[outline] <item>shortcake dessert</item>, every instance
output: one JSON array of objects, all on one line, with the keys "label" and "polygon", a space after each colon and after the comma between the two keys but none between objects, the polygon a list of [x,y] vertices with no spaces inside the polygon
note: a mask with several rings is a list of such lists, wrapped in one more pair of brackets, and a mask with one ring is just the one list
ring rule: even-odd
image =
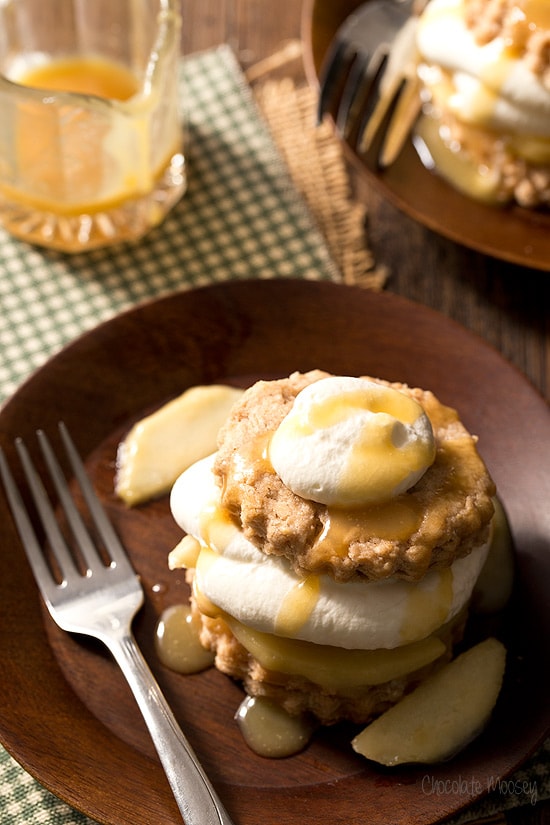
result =
[{"label": "shortcake dessert", "polygon": [[472,591],[487,557],[492,527],[495,487],[476,447],[477,439],[466,430],[455,410],[443,404],[429,391],[369,377],[336,376],[317,370],[277,380],[257,382],[238,398],[219,434],[217,451],[181,473],[170,494],[173,517],[187,535],[168,557],[171,569],[185,567],[192,590],[192,610],[201,624],[200,642],[214,653],[216,668],[241,682],[251,697],[266,697],[292,714],[310,713],[325,725],[347,720],[362,724],[383,712],[451,658],[453,647],[462,635]]},{"label": "shortcake dessert", "polygon": [[547,0],[430,0],[418,21],[416,43],[418,48],[425,106],[415,140],[422,156],[445,178],[461,191],[480,200],[495,204],[514,203],[530,208],[546,206],[550,203],[550,9]]}]

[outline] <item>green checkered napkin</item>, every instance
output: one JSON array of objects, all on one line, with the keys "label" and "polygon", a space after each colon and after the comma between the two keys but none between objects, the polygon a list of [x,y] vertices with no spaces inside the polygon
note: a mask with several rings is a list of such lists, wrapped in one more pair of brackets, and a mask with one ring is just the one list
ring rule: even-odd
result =
[{"label": "green checkered napkin", "polygon": [[294,188],[266,126],[260,118],[249,89],[230,49],[224,46],[185,60],[183,87],[187,122],[186,152],[189,184],[187,194],[161,225],[140,242],[71,256],[39,249],[13,239],[0,229],[0,402],[10,396],[25,377],[71,339],[138,302],[175,291],[234,279],[298,277],[313,279],[339,279],[339,275],[322,238]]},{"label": "green checkered napkin", "polygon": [[[314,223],[297,194],[272,139],[257,112],[251,93],[230,49],[225,46],[185,60],[184,73],[185,107],[189,118],[187,151],[189,186],[187,194],[162,225],[137,244],[69,256],[32,247],[9,237],[0,229],[0,402],[9,397],[25,378],[74,337],[133,305],[170,292],[234,279],[295,277],[340,280],[339,274]],[[0,747],[0,825],[90,825],[91,821],[47,792]],[[467,818],[532,801],[533,782],[539,799],[548,796],[548,754],[546,750],[527,769],[516,775],[517,784],[503,786],[484,802],[470,809]]]}]

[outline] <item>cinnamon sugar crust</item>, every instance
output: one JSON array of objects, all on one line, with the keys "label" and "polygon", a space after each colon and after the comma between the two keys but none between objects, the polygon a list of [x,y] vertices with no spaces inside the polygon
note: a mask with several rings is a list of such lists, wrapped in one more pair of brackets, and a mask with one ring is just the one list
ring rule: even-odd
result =
[{"label": "cinnamon sugar crust", "polygon": [[265,449],[271,435],[290,409],[298,393],[306,386],[329,374],[318,370],[304,374],[297,373],[279,381],[259,382],[244,393],[219,435],[219,447],[214,470],[220,484],[222,504],[250,541],[267,555],[284,556],[299,575],[326,573],[339,581],[362,579],[372,581],[392,577],[418,582],[429,570],[450,566],[456,558],[465,556],[488,539],[490,522],[494,511],[492,500],[495,487],[476,449],[476,439],[468,433],[454,410],[441,404],[431,392],[370,378],[381,384],[400,390],[420,403],[430,419],[434,432],[437,451],[434,463],[415,486],[397,498],[400,512],[418,514],[412,530],[395,538],[376,532],[376,513],[370,512],[365,519],[354,513],[344,514],[344,544],[324,541],[332,523],[342,519],[342,515],[321,504],[303,499],[286,487],[265,458]]}]

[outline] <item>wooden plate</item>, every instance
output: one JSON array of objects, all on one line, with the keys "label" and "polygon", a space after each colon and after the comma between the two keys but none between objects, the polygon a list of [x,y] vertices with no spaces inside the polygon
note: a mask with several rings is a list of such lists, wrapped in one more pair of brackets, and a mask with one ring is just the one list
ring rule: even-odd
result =
[{"label": "wooden plate", "polygon": [[[496,208],[468,199],[453,189],[421,164],[412,143],[408,142],[398,160],[387,170],[379,172],[371,159],[359,156],[345,143],[350,161],[378,191],[398,208],[415,220],[441,235],[465,246],[506,261],[542,270],[550,270],[550,212],[539,212],[518,207]],[[304,0],[302,24],[306,71],[310,84],[317,90],[319,73],[323,60],[332,39],[341,24],[364,0]]]},{"label": "wooden plate", "polygon": [[[174,710],[238,825],[316,825],[323,820],[358,823],[432,823],[459,810],[488,790],[490,783],[512,771],[542,741],[550,719],[542,670],[544,639],[548,640],[546,601],[550,569],[550,478],[550,420],[545,402],[519,373],[479,339],[437,313],[397,297],[334,284],[297,281],[250,281],[184,292],[129,311],[78,339],[37,372],[0,412],[0,439],[19,477],[12,441],[18,434],[26,438],[35,453],[34,430],[42,426],[56,441],[56,422],[66,421],[98,490],[142,578],[147,601],[134,626],[138,639]],[[167,571],[166,556],[180,536],[170,516],[166,499],[129,511],[113,495],[114,456],[119,439],[134,420],[191,385],[218,380],[247,384],[256,379],[318,367],[343,374],[371,374],[432,388],[444,402],[459,408],[466,424],[480,435],[480,448],[494,476],[512,524],[518,555],[518,594],[505,633],[510,650],[506,686],[492,724],[480,738],[451,763],[428,767],[381,770],[354,755],[348,743],[353,732],[344,726],[326,730],[301,755],[275,762],[257,757],[247,749],[232,718],[242,698],[240,687],[213,670],[185,678],[160,667],[153,650],[154,625],[165,606],[188,598],[181,574]],[[0,569],[2,692],[0,722],[1,740],[18,761],[50,790],[96,820],[111,825],[176,825],[180,818],[136,707],[118,670],[100,645],[59,632],[42,608],[4,499],[0,494],[0,515],[3,536]],[[458,790],[451,783],[459,777],[469,778]]]}]

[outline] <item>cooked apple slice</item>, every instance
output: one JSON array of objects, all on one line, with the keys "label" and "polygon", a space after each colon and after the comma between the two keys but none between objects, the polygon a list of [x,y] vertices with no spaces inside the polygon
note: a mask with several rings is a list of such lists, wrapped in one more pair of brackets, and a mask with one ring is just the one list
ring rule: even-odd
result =
[{"label": "cooked apple slice", "polygon": [[409,763],[433,763],[448,759],[468,744],[485,726],[495,705],[501,688],[505,666],[506,650],[497,639],[489,638],[463,653],[424,682],[420,686],[364,729],[352,742],[353,749],[369,759],[388,766]]},{"label": "cooked apple slice", "polygon": [[181,473],[196,461],[214,452],[217,446],[217,436],[219,429],[226,419],[233,404],[242,394],[243,390],[225,385],[199,385],[191,388],[150,415],[136,423],[118,448],[115,493],[131,506],[167,492]]},{"label": "cooked apple slice", "polygon": [[225,618],[237,640],[268,670],[302,676],[330,691],[369,685],[379,685],[405,676],[430,664],[445,653],[445,645],[436,635],[393,649],[361,650],[348,650],[274,635],[254,630],[226,615]]}]

